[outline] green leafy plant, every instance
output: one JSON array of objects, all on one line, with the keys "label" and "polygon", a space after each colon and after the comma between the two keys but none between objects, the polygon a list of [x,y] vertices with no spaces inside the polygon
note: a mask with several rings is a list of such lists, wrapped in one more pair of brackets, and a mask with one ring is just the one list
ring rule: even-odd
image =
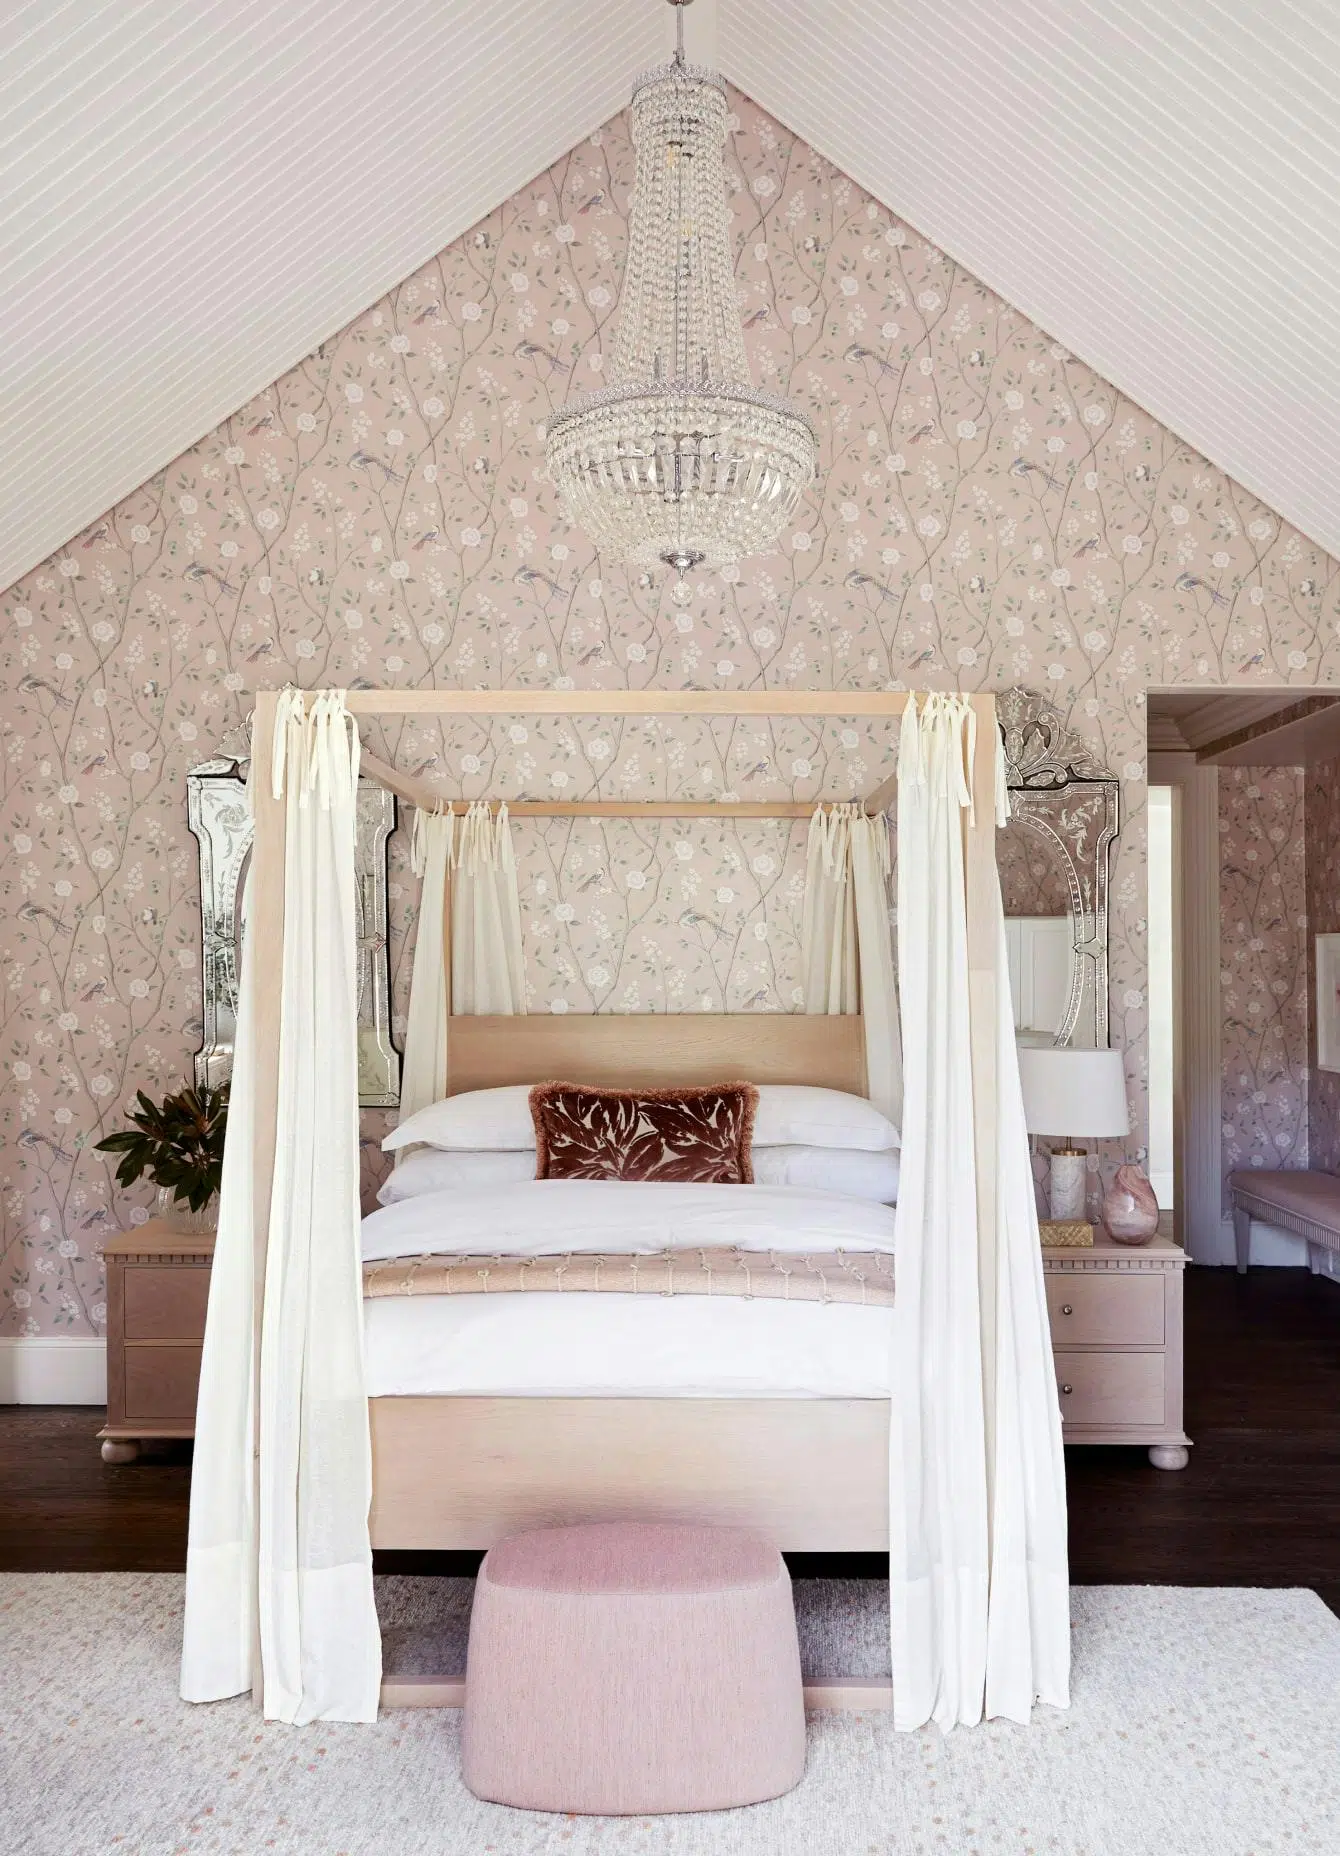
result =
[{"label": "green leafy plant", "polygon": [[119,1185],[130,1186],[146,1174],[160,1187],[171,1190],[176,1201],[185,1203],[192,1211],[200,1211],[219,1193],[227,1118],[228,1084],[216,1089],[189,1087],[155,1105],[142,1090],[137,1092],[139,1110],[130,1116],[132,1127],[96,1143],[97,1150],[122,1155],[116,1175]]}]

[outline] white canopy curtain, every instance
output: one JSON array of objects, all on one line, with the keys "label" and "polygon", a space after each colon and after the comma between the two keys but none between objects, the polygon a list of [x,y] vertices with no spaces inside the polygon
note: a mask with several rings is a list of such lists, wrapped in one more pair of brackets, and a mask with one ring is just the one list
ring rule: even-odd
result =
[{"label": "white canopy curtain", "polygon": [[450,807],[436,814],[416,808],[411,845],[411,870],[420,880],[420,900],[403,1055],[399,1113],[402,1120],[446,1095],[448,1020],[450,1005],[445,955],[447,890],[454,839],[455,818]]},{"label": "white canopy curtain", "polygon": [[[932,1719],[943,1729],[999,1715],[1025,1723],[1035,1701],[1066,1707],[1069,1693],[1069,1610],[1064,1469],[1036,1215],[1005,965],[1003,908],[994,876],[995,951],[986,936],[985,967],[969,959],[963,830],[973,788],[975,754],[993,751],[975,740],[975,717],[963,698],[934,695],[907,705],[901,725],[898,794],[898,961],[904,1025],[905,1111],[896,1234],[897,1271],[890,1437],[890,1584],[895,1726],[914,1730]],[[988,1089],[994,1071],[998,1152],[980,1177],[974,1137],[974,1089]],[[994,782],[999,824],[1006,810],[999,741]]]},{"label": "white canopy curtain", "polygon": [[313,696],[290,690],[280,700],[271,761],[274,797],[285,802],[285,832],[276,1146],[259,1304],[253,1290],[254,940],[245,957],[219,1222],[202,1363],[192,1492],[181,1691],[186,1700],[203,1701],[258,1689],[265,1717],[295,1723],[376,1718],[382,1662],[368,1536],[371,1462],[364,1374],[359,1242],[355,812],[359,743],[340,691]]},{"label": "white canopy curtain", "polygon": [[[457,820],[450,807],[440,813],[416,812],[411,852],[412,869],[421,879],[420,908],[405,1039],[400,1108],[401,1120],[447,1094],[450,1014],[522,1015],[526,1014],[520,910],[510,819],[505,804],[494,814],[485,802],[475,802]],[[450,986],[444,951],[450,954]]]},{"label": "white canopy curtain", "polygon": [[865,1024],[867,1083],[872,1101],[897,1124],[901,1122],[903,1089],[901,1039],[889,903],[890,858],[887,819],[868,817],[857,804],[841,804],[815,810],[809,828],[801,939],[802,987],[807,1014],[863,1013]]}]

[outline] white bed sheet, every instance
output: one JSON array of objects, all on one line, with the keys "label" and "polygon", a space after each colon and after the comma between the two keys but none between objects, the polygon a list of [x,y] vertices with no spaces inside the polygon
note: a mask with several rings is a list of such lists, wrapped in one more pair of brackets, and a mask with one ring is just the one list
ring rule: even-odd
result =
[{"label": "white bed sheet", "polygon": [[389,1297],[364,1301],[368,1395],[880,1397],[889,1396],[892,1309],[851,1304],[794,1303],[721,1297],[529,1292],[497,1295]]},{"label": "white bed sheet", "polygon": [[528,1256],[576,1251],[642,1253],[681,1247],[740,1247],[791,1252],[892,1251],[894,1235],[894,1208],[814,1188],[576,1180],[530,1180],[426,1193],[383,1207],[362,1221],[362,1250],[365,1260],[418,1254],[475,1252]]}]

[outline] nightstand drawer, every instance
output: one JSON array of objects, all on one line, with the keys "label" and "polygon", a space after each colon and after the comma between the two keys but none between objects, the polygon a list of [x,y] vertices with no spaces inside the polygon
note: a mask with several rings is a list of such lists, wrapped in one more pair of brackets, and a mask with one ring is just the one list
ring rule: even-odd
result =
[{"label": "nightstand drawer", "polygon": [[195,1418],[202,1348],[198,1345],[180,1345],[129,1346],[124,1353],[124,1423],[163,1421],[191,1423]]},{"label": "nightstand drawer", "polygon": [[1127,1346],[1160,1347],[1165,1343],[1165,1289],[1162,1275],[1113,1272],[1049,1274],[1045,1283],[1054,1346]]},{"label": "nightstand drawer", "polygon": [[1166,1361],[1164,1353],[1071,1352],[1058,1349],[1054,1356],[1060,1408],[1064,1425],[1075,1428],[1162,1426],[1165,1420],[1165,1381]]},{"label": "nightstand drawer", "polygon": [[127,1340],[164,1340],[201,1341],[204,1333],[210,1274],[209,1265],[150,1265],[128,1264],[124,1271],[124,1335]]}]

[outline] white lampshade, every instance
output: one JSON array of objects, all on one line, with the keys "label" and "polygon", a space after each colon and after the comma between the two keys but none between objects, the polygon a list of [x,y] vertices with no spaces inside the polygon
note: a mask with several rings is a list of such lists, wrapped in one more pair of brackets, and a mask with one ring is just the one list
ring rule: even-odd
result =
[{"label": "white lampshade", "polygon": [[1018,1054],[1027,1128],[1030,1133],[1057,1136],[1071,1134],[1091,1138],[1115,1138],[1127,1135],[1129,1124],[1122,1052],[1112,1049],[1019,1046]]}]

